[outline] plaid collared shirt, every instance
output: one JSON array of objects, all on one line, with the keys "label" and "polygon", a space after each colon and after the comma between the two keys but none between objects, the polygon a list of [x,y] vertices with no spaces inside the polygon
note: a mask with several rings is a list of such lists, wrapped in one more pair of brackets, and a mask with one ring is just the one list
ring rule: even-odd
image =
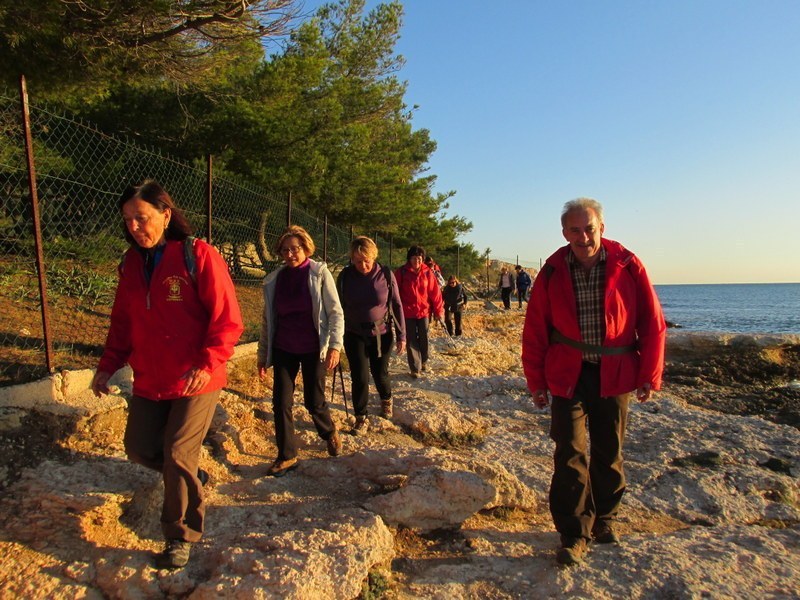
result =
[{"label": "plaid collared shirt", "polygon": [[[601,346],[605,337],[604,290],[606,263],[607,256],[605,248],[601,247],[599,260],[591,270],[587,273],[571,251],[566,259],[570,267],[571,277],[576,299],[579,326],[583,342],[592,345]],[[600,353],[594,352],[583,352],[583,360],[596,363],[600,362]]]}]

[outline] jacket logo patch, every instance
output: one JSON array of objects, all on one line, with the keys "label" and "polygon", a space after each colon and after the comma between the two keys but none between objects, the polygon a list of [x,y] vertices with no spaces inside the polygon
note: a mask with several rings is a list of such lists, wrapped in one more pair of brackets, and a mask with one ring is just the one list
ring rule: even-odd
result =
[{"label": "jacket logo patch", "polygon": [[182,286],[188,285],[188,281],[182,277],[176,276],[171,276],[164,279],[163,283],[167,288],[167,292],[166,301],[171,302],[182,302],[184,299],[182,293]]}]

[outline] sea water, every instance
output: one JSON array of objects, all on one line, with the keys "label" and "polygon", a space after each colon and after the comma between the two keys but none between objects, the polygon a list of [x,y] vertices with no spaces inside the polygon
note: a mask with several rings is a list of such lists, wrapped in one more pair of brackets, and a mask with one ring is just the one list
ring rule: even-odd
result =
[{"label": "sea water", "polygon": [[702,331],[736,333],[781,333],[800,334],[800,283],[783,284],[711,284],[689,285],[655,285],[667,320],[689,331]]}]

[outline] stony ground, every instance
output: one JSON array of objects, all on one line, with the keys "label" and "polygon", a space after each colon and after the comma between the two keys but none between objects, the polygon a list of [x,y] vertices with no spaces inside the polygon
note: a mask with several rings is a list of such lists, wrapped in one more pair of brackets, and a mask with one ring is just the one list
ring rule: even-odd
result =
[{"label": "stony ground", "polygon": [[[403,359],[392,363],[397,411],[392,423],[373,415],[367,436],[345,435],[345,455],[330,460],[302,408],[295,410],[302,441],[301,468],[280,480],[262,477],[263,469],[274,457],[268,382],[257,381],[253,356],[237,360],[205,447],[202,464],[210,472],[208,530],[188,569],[172,574],[151,568],[152,552],[159,548],[158,515],[160,488],[158,477],[126,461],[121,446],[124,409],[97,414],[79,423],[54,413],[0,409],[0,595],[4,598],[245,598],[518,598],[522,597],[637,598],[793,598],[800,587],[799,404],[798,340],[702,337],[671,332],[665,389],[651,402],[633,407],[627,445],[629,488],[621,521],[623,545],[595,548],[580,569],[558,569],[552,556],[557,540],[545,503],[551,465],[547,412],[532,407],[518,360],[523,313],[471,306],[459,341],[435,331],[431,376],[421,380],[408,379]],[[333,415],[345,433],[352,422],[351,407],[344,402],[338,379],[332,399]]]}]

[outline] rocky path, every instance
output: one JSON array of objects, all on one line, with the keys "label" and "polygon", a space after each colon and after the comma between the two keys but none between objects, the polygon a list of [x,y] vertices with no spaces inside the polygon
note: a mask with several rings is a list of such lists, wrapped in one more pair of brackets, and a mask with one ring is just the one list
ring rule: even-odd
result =
[{"label": "rocky path", "polygon": [[[671,334],[670,380],[653,401],[632,408],[626,454],[629,485],[621,518],[622,544],[594,548],[581,568],[563,569],[554,564],[556,540],[546,505],[552,450],[548,436],[549,414],[531,406],[518,361],[522,314],[469,307],[464,340],[434,337],[433,374],[417,381],[406,377],[403,361],[395,358],[395,416],[392,422],[373,416],[366,436],[345,435],[344,455],[330,459],[301,406],[296,412],[303,443],[300,468],[281,479],[260,476],[274,456],[270,406],[261,402],[268,389],[253,379],[254,359],[245,349],[237,361],[205,448],[202,465],[210,472],[208,530],[186,570],[169,573],[152,568],[152,553],[159,549],[160,478],[126,461],[120,444],[125,405],[120,399],[95,408],[84,395],[26,408],[0,403],[2,437],[12,458],[14,439],[25,449],[46,446],[24,436],[26,423],[46,423],[38,431],[59,434],[60,441],[41,453],[47,460],[24,470],[20,478],[4,463],[6,487],[0,495],[0,595],[4,598],[363,598],[795,598],[800,587],[800,431],[790,425],[710,409],[718,402],[728,410],[740,384],[739,368],[727,373],[719,358],[721,348],[735,357],[727,365],[753,364],[756,357],[775,367],[766,382],[753,375],[747,393],[760,397],[770,392],[791,405],[798,340],[738,340]],[[352,417],[337,386],[332,406],[341,429],[347,430]]]}]

